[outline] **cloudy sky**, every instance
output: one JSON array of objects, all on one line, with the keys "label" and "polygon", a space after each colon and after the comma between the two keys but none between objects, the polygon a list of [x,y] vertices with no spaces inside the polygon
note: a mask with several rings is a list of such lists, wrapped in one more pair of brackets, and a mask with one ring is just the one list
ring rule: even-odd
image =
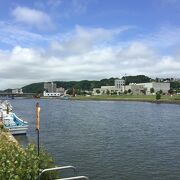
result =
[{"label": "cloudy sky", "polygon": [[81,80],[85,79],[92,80],[98,80],[103,78],[118,77],[125,75],[133,75],[144,74],[151,77],[171,77],[180,78],[180,0],[80,0],[0,0],[0,89],[21,87],[30,83],[43,81],[60,80]]}]

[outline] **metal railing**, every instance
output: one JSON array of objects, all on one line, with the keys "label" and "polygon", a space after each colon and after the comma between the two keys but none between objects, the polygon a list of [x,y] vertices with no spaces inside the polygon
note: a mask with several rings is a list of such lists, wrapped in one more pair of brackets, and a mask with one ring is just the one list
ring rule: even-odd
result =
[{"label": "metal railing", "polygon": [[54,179],[57,180],[89,180],[88,177],[84,176],[78,176],[74,177],[64,178],[58,179]]},{"label": "metal railing", "polygon": [[63,170],[72,169],[74,173],[76,176],[74,177],[70,177],[66,178],[56,179],[57,180],[76,180],[80,179],[78,180],[83,179],[88,180],[88,177],[84,176],[77,176],[77,171],[75,167],[73,166],[64,166],[60,167],[50,168],[42,170],[40,174],[39,175],[36,180],[41,180],[41,177],[44,173],[52,171],[58,171]]}]

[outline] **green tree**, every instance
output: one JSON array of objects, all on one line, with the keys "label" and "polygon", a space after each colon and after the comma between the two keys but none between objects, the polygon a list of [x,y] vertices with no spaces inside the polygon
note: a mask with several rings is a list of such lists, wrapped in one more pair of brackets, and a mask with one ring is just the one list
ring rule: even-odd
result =
[{"label": "green tree", "polygon": [[158,92],[161,94],[163,94],[163,91],[161,90]]},{"label": "green tree", "polygon": [[124,94],[127,94],[129,92],[126,90],[125,89]]},{"label": "green tree", "polygon": [[100,94],[100,90],[98,88],[96,91],[97,94]]},{"label": "green tree", "polygon": [[173,90],[172,88],[169,90],[168,91],[169,94],[173,94]]},{"label": "green tree", "polygon": [[110,92],[107,88],[106,94],[109,95],[110,93]]},{"label": "green tree", "polygon": [[157,100],[161,99],[161,95],[160,92],[157,92],[156,95],[156,100]]},{"label": "green tree", "polygon": [[154,88],[150,88],[150,93],[154,93],[155,92]]},{"label": "green tree", "polygon": [[132,92],[131,89],[128,89],[128,93],[130,94]]}]

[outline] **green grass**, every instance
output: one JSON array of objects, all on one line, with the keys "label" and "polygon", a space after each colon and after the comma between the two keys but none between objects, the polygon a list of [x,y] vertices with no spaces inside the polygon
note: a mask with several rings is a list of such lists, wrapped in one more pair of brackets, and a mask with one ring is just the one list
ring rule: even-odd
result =
[{"label": "green grass", "polygon": [[[73,97],[70,99],[75,100],[108,100],[121,101],[125,100],[123,101],[145,101],[152,102],[156,101],[156,96],[154,95],[119,95],[121,96],[113,95],[98,95],[96,96],[79,96]],[[180,95],[168,96],[170,95],[162,95],[160,100],[158,101],[162,102],[179,103],[180,103]]]}]

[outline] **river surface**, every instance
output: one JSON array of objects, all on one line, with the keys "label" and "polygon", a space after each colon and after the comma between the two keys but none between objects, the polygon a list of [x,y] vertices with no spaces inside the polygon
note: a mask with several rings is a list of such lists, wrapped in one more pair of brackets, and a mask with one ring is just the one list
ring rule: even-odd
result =
[{"label": "river surface", "polygon": [[35,122],[35,105],[38,100],[41,107],[41,123],[40,140],[43,145],[54,158],[57,165],[72,165],[77,167],[80,175],[86,175],[92,180],[150,180],[154,179],[161,180],[180,180],[180,105],[166,104],[158,104],[139,102],[124,102],[102,101],[76,101],[51,99],[45,100],[22,99],[20,100],[15,99],[11,101],[14,108],[15,113],[20,117],[29,122],[29,128],[27,137],[19,136],[18,138],[21,142],[25,143],[30,140],[36,141]]}]

